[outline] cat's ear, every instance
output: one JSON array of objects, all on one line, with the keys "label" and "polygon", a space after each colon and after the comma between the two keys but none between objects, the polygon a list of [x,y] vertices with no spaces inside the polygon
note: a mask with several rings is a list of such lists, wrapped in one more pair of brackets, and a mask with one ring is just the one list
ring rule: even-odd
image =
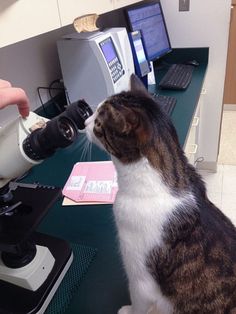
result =
[{"label": "cat's ear", "polygon": [[138,141],[140,144],[148,142],[147,141],[149,137],[150,139],[150,125],[146,123],[145,124],[145,119],[143,119],[143,117],[142,112],[136,109],[124,107],[122,105],[122,107],[119,111],[120,114],[116,115],[119,120],[119,126],[120,126],[119,130],[123,135],[127,135],[131,133],[132,132],[137,137]]},{"label": "cat's ear", "polygon": [[119,110],[119,113],[116,114],[116,123],[119,127],[119,131],[122,133],[127,134],[132,130],[136,129],[138,126],[140,122],[139,116],[137,112],[129,108],[122,106],[121,107]]},{"label": "cat's ear", "polygon": [[144,96],[149,97],[150,97],[150,95],[146,88],[140,79],[134,74],[132,74],[130,78],[130,88],[131,92],[138,92],[143,94]]}]

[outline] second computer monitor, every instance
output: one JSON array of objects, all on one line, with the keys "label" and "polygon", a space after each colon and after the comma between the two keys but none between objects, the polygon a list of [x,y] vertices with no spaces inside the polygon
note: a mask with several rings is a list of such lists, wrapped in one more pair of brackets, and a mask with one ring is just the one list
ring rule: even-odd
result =
[{"label": "second computer monitor", "polygon": [[149,61],[153,61],[163,56],[171,51],[171,47],[167,30],[164,17],[160,3],[158,2],[151,4],[147,4],[131,8],[127,10],[127,14],[128,20],[130,26],[130,30],[133,31],[139,30],[142,32],[143,38],[145,45],[148,58]]}]

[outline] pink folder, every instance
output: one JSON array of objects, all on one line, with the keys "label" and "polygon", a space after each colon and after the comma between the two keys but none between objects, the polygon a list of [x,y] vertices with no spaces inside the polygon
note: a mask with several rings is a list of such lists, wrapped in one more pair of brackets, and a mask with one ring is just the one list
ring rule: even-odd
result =
[{"label": "pink folder", "polygon": [[78,203],[81,202],[90,202],[113,203],[115,199],[116,194],[118,190],[117,179],[116,171],[112,161],[103,161],[99,162],[79,162],[75,164],[70,175],[62,192],[64,196]]}]

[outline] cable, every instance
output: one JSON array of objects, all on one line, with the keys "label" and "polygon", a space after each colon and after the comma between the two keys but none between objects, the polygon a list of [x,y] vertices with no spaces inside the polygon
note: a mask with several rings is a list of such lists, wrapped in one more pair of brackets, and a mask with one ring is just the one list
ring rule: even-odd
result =
[{"label": "cable", "polygon": [[37,87],[37,91],[39,99],[41,103],[44,113],[47,115],[47,112],[42,99],[40,92],[41,89],[44,89],[44,87]]},{"label": "cable", "polygon": [[[50,98],[50,100],[53,100],[54,96],[52,94],[52,90],[63,91],[65,92],[65,88],[63,87],[52,87],[54,84],[59,83],[61,84],[62,83],[60,79],[56,79],[51,82],[48,87],[42,86],[37,87],[37,91],[39,99],[43,109],[44,113],[47,115],[49,114],[46,109],[45,104],[43,101],[40,90],[47,90],[49,94]],[[61,112],[62,111],[60,106],[54,100],[54,104],[55,104],[59,112]]]},{"label": "cable", "polygon": [[[60,85],[61,83],[63,86],[63,91],[64,89],[66,100],[67,98],[66,91],[64,87],[63,81],[61,79],[57,79],[53,81],[52,81],[49,86],[49,94],[52,100],[54,98],[53,96],[51,90],[56,89],[52,87],[53,85],[58,84]],[[59,112],[62,112],[63,111],[61,107],[55,100],[56,99],[54,99],[54,103],[57,108]],[[60,88],[57,89],[60,90]],[[64,108],[65,110],[65,105]]]},{"label": "cable", "polygon": [[[55,80],[50,83],[48,89],[49,87],[49,94],[52,99],[53,97],[51,91],[51,90],[56,89],[60,89],[58,88],[53,88],[52,86],[55,84],[62,84],[61,80],[59,79],[57,79]],[[65,90],[64,86],[62,89]]]},{"label": "cable", "polygon": [[203,162],[204,161],[204,157],[199,157],[195,160],[194,164],[195,166],[199,163]]}]

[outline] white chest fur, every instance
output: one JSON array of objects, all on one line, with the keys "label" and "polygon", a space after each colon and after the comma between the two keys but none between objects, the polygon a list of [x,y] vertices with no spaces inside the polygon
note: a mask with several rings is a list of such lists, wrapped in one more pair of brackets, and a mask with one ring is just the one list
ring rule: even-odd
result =
[{"label": "white chest fur", "polygon": [[163,226],[168,220],[175,209],[186,201],[186,196],[181,196],[177,197],[172,195],[168,187],[163,182],[163,180],[160,174],[152,168],[146,159],[142,159],[142,160],[134,164],[124,166],[119,161],[114,160],[118,174],[118,181],[119,189],[114,206],[114,212],[116,221],[119,231],[119,236],[124,239],[127,245],[132,245],[136,244],[137,250],[146,252],[154,247],[159,247],[162,243],[162,230]]},{"label": "white chest fur", "polygon": [[172,195],[168,186],[164,184],[163,180],[160,174],[152,168],[146,159],[130,165],[123,165],[118,160],[114,159],[118,175],[118,181],[119,189],[114,206],[114,212],[123,260],[129,280],[130,288],[140,286],[143,294],[147,294],[146,298],[149,298],[149,303],[156,303],[160,310],[160,313],[172,313],[172,306],[166,298],[162,295],[159,287],[148,272],[146,266],[146,260],[149,253],[152,249],[162,246],[163,242],[163,226],[170,218],[173,212],[183,204],[190,200],[193,201],[193,197],[189,194],[183,195],[176,197]]}]

